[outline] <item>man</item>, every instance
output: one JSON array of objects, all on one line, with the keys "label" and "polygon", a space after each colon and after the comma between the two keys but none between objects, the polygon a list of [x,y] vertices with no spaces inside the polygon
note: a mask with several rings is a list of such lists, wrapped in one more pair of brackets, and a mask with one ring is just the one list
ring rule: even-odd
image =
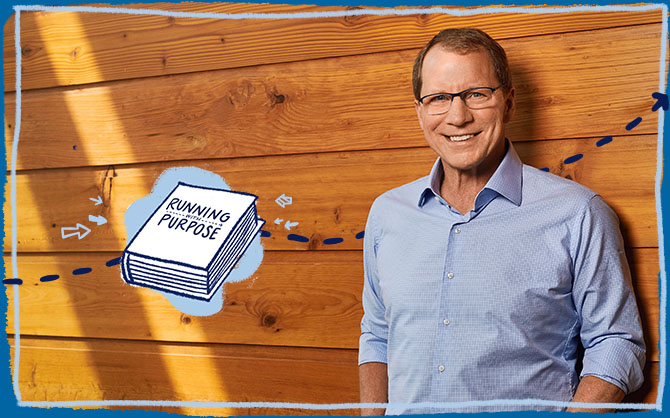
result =
[{"label": "man", "polygon": [[[522,164],[503,130],[515,112],[515,94],[504,49],[485,33],[474,29],[449,29],[437,34],[422,50],[415,61],[413,77],[416,112],[427,143],[438,156],[430,175],[385,193],[375,200],[367,221],[364,249],[365,277],[359,358],[362,403],[395,403],[386,414],[441,412],[451,408],[414,408],[406,404],[483,401],[517,399],[609,403],[617,402],[641,386],[645,352],[639,318],[616,216],[596,193],[575,183]],[[454,410],[563,409],[539,403],[522,406],[500,403],[473,403]],[[363,415],[380,414],[385,411],[364,409]]]}]

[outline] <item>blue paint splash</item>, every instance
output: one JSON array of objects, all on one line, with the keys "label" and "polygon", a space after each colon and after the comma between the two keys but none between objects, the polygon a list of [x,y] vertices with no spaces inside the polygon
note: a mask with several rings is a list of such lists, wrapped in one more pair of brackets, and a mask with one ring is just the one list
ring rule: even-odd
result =
[{"label": "blue paint splash", "polygon": [[12,285],[19,285],[23,284],[23,283],[22,279],[16,278],[9,278],[7,279],[3,279],[3,284]]},{"label": "blue paint splash", "polygon": [[301,235],[295,234],[289,234],[287,237],[288,240],[300,242],[309,242],[309,238]]},{"label": "blue paint splash", "polygon": [[543,171],[548,172],[550,171],[548,167],[544,167],[539,170]]},{"label": "blue paint splash", "polygon": [[642,120],[642,118],[641,117],[637,117],[637,118],[627,124],[625,128],[628,132],[629,131],[636,127]]},{"label": "blue paint splash", "polygon": [[105,264],[107,267],[111,267],[117,265],[119,265],[121,261],[121,257],[117,257],[106,262]]},{"label": "blue paint splash", "polygon": [[612,136],[607,136],[597,141],[596,146],[599,147],[600,147],[609,143],[613,140]]},{"label": "blue paint splash", "polygon": [[570,164],[575,162],[578,161],[583,158],[583,154],[576,154],[564,160],[564,164]]},{"label": "blue paint splash", "polygon": [[362,232],[357,233],[355,236],[356,239],[360,239],[364,238],[365,231],[360,231]]},{"label": "blue paint splash", "polygon": [[40,278],[40,282],[49,282],[57,280],[59,277],[59,275],[51,274],[53,275],[47,275]]},{"label": "blue paint splash", "polygon": [[343,238],[339,237],[335,237],[337,238],[331,238],[325,239],[323,243],[326,245],[329,245],[338,244],[342,242],[343,242]]},{"label": "blue paint splash", "polygon": [[88,267],[83,267],[85,268],[80,268],[76,269],[71,273],[74,275],[81,275],[90,273],[92,270],[92,269]]},{"label": "blue paint splash", "polygon": [[271,237],[271,233],[268,231],[261,229],[260,231],[261,237]]}]

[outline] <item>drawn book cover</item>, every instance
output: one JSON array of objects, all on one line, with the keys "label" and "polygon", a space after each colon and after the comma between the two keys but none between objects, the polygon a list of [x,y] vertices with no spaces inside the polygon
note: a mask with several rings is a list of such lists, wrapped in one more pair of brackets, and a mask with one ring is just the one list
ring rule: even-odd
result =
[{"label": "drawn book cover", "polygon": [[170,292],[197,299],[209,300],[223,283],[265,222],[257,217],[256,205],[257,195],[192,185],[180,182],[143,225],[124,250],[121,262],[123,279],[130,284]]}]

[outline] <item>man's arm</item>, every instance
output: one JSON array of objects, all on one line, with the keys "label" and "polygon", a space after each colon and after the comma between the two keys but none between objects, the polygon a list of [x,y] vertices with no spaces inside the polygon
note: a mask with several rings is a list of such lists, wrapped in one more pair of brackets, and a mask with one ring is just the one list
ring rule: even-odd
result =
[{"label": "man's arm", "polygon": [[[584,376],[581,380],[573,397],[572,402],[589,403],[619,403],[624,398],[625,393],[615,385],[594,376]],[[608,409],[595,409],[570,407],[566,411],[573,412],[611,412],[614,410]]]},{"label": "man's arm", "polygon": [[[360,399],[362,403],[388,403],[388,378],[387,357],[388,325],[385,318],[385,307],[382,299],[377,268],[377,251],[375,239],[376,231],[373,212],[374,208],[373,203],[365,230],[363,254],[365,279],[362,297],[362,302],[364,313],[361,323],[361,336],[359,342],[359,371]],[[360,411],[362,416],[377,415],[382,415],[386,412],[384,408],[364,408]]]},{"label": "man's arm", "polygon": [[[360,403],[388,403],[388,387],[387,364],[376,362],[370,362],[359,365],[360,399]],[[361,416],[385,415],[385,408],[361,408]]]},{"label": "man's arm", "polygon": [[635,297],[633,292],[630,273],[616,215],[599,196],[594,196],[588,203],[581,217],[575,219],[579,221],[579,231],[571,245],[574,262],[573,300],[580,322],[579,334],[584,351],[580,384],[573,400],[603,403],[618,403],[624,397],[609,385],[615,386],[623,395],[639,388],[644,380],[643,373],[645,358],[645,346]]}]

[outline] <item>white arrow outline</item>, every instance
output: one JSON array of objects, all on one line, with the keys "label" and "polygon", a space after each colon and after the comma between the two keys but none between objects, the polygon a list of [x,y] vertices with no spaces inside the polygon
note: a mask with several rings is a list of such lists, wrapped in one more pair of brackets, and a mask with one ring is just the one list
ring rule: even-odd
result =
[{"label": "white arrow outline", "polygon": [[[79,240],[80,240],[89,234],[91,230],[84,225],[77,223],[76,227],[65,227],[61,228],[62,239],[65,239],[77,235]],[[82,235],[80,231],[78,230],[82,229],[86,231]],[[68,231],[75,231],[68,234],[65,234],[66,229]]]}]

